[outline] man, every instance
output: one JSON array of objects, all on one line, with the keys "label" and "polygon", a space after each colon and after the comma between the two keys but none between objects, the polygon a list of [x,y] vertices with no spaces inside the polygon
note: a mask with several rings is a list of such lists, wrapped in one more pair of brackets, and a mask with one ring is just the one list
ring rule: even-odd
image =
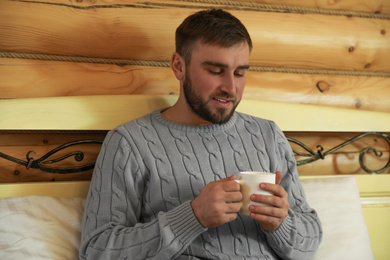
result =
[{"label": "man", "polygon": [[[320,222],[315,212],[307,203],[298,178],[295,160],[289,145],[280,129],[272,122],[235,112],[243,93],[252,45],[248,32],[238,19],[223,10],[209,10],[196,13],[186,18],[176,31],[176,52],[172,55],[171,66],[176,77],[180,82],[180,93],[178,101],[171,107],[159,110],[118,127],[108,134],[98,157],[86,205],[80,259],[312,259],[320,242],[322,232]],[[267,203],[268,207],[250,206],[250,216],[239,213],[242,196],[239,185],[235,180],[239,172],[248,170],[276,172],[277,178],[276,184],[260,184],[262,189],[272,192],[274,196],[251,196],[252,201]]]}]

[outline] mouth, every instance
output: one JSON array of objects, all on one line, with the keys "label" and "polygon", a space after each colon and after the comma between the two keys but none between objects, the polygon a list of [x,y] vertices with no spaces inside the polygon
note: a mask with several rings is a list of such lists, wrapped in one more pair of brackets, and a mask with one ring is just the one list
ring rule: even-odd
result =
[{"label": "mouth", "polygon": [[222,107],[228,107],[232,104],[234,103],[234,99],[225,98],[213,97],[212,100],[216,102],[214,103],[218,103],[216,104]]},{"label": "mouth", "polygon": [[219,102],[225,103],[230,102],[232,102],[230,100],[226,99],[216,98],[212,98],[215,100]]}]

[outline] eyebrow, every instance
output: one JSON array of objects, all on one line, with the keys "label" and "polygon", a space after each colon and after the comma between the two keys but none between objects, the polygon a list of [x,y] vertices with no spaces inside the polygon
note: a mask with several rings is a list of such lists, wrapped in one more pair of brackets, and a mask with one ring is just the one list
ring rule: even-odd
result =
[{"label": "eyebrow", "polygon": [[[227,64],[216,62],[208,61],[206,61],[201,64],[205,65],[209,65],[211,66],[220,67],[227,68],[228,66]],[[250,67],[250,65],[240,65],[242,66],[238,66],[237,69],[243,69],[248,70]]]}]

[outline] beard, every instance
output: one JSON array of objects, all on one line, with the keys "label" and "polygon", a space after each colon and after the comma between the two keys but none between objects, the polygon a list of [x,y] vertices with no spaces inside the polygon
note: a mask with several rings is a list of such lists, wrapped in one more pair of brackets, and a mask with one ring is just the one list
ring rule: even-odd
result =
[{"label": "beard", "polygon": [[[239,103],[234,96],[226,92],[222,91],[213,95],[206,100],[204,100],[201,96],[197,94],[195,89],[193,88],[191,80],[187,71],[186,72],[185,79],[183,83],[184,96],[188,104],[193,112],[203,119],[214,124],[221,124],[225,123],[230,120],[235,111],[235,110]],[[233,104],[233,108],[221,108],[223,107],[216,108],[214,112],[208,106],[209,102],[212,101],[213,97],[227,98],[232,99]]]}]

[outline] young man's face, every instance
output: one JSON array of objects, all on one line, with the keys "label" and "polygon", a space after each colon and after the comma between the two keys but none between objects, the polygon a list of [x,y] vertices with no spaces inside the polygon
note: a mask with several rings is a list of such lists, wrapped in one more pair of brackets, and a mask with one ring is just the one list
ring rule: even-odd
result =
[{"label": "young man's face", "polygon": [[241,100],[246,81],[246,74],[249,67],[249,57],[250,51],[247,43],[243,43],[230,47],[226,48],[215,45],[205,45],[198,42],[193,47],[190,64],[186,66],[185,77],[183,84],[183,91],[188,104],[191,108],[193,113],[200,117],[204,124],[210,123],[219,124],[227,122],[232,115],[236,107]]}]

